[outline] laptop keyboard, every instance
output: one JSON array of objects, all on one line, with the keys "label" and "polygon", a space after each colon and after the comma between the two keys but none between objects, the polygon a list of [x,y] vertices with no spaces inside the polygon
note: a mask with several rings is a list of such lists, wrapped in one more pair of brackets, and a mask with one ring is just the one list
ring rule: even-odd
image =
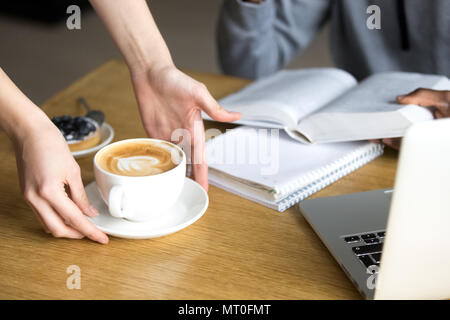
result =
[{"label": "laptop keyboard", "polygon": [[343,239],[351,248],[354,253],[362,264],[367,268],[371,266],[379,266],[381,257],[383,242],[385,235],[385,231],[379,231],[375,232],[372,232],[360,234],[350,235],[343,237]]}]

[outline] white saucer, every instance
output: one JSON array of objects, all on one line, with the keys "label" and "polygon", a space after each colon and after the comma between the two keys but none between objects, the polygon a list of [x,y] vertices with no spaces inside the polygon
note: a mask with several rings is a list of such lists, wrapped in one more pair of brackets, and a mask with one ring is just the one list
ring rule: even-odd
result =
[{"label": "white saucer", "polygon": [[72,152],[72,155],[76,158],[78,158],[92,154],[96,152],[102,148],[110,143],[114,137],[114,131],[112,127],[108,124],[105,121],[100,128],[100,144],[88,149],[76,151]]},{"label": "white saucer", "polygon": [[143,222],[133,222],[123,219],[114,218],[109,214],[109,210],[100,196],[95,181],[85,187],[86,192],[89,200],[99,211],[99,215],[93,218],[88,219],[101,230],[110,235],[123,238],[134,239],[143,239],[159,237],[174,233],[187,227],[195,222],[203,215],[207,208],[209,203],[209,199],[207,194],[203,188],[193,180],[186,178],[182,192],[176,204],[157,219]]}]

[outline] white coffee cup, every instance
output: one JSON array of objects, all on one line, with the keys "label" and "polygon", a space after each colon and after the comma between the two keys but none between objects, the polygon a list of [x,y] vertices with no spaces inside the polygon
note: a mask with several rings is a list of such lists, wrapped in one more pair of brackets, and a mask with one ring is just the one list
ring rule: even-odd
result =
[{"label": "white coffee cup", "polygon": [[[185,181],[186,169],[186,158],[185,154],[181,148],[171,143],[156,139],[129,139],[110,144],[97,152],[94,158],[94,171],[97,187],[103,199],[108,206],[111,216],[118,218],[123,218],[133,221],[144,221],[158,217],[174,205],[181,193]],[[170,147],[175,167],[167,171],[153,175],[141,176],[129,176],[112,173],[104,169],[97,163],[97,159],[105,152],[112,148],[121,144],[131,144],[134,142],[148,142],[155,143],[160,143]]]}]

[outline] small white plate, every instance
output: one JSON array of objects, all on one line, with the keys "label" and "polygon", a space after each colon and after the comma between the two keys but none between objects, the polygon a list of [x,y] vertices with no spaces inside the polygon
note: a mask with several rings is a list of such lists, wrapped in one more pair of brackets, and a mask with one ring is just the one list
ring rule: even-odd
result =
[{"label": "small white plate", "polygon": [[193,180],[186,178],[185,183],[180,196],[176,204],[158,218],[142,222],[132,222],[125,219],[114,218],[109,214],[109,210],[99,194],[95,181],[85,187],[86,192],[89,200],[99,211],[99,215],[93,218],[89,218],[92,223],[104,232],[110,235],[123,238],[134,239],[144,239],[160,237],[174,233],[187,227],[197,221],[203,215],[207,208],[209,203],[209,199],[207,194],[203,188]]},{"label": "small white plate", "polygon": [[105,121],[100,128],[100,144],[88,149],[76,151],[72,152],[72,155],[76,158],[78,158],[92,154],[96,152],[105,146],[109,144],[113,140],[114,136],[114,131],[112,127],[108,124]]}]

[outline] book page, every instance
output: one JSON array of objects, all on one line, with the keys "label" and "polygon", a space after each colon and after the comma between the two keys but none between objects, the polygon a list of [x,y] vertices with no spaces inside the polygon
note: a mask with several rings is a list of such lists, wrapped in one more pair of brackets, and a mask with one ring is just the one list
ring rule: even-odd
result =
[{"label": "book page", "polygon": [[[218,102],[227,110],[240,112],[243,114],[242,121],[235,123],[257,124],[253,120],[258,120],[280,124],[284,127],[295,127],[299,120],[319,109],[357,84],[357,81],[348,73],[339,69],[327,68],[320,68],[316,69],[292,70],[284,70],[266,78],[258,80],[236,93],[222,99]],[[205,116],[204,119],[211,119]]]},{"label": "book page", "polygon": [[[432,120],[433,116],[429,109],[413,105],[401,105],[396,102],[396,96],[409,93],[418,88],[437,88],[450,90],[450,83],[446,77],[411,73],[394,72],[377,74],[370,77],[316,113],[300,121],[296,129],[300,135],[298,139],[300,142],[304,138],[310,142],[332,142],[401,137],[413,122]],[[295,138],[295,133],[288,133]]]},{"label": "book page", "polygon": [[418,74],[416,73],[393,72],[381,73],[373,75],[363,81],[358,85],[324,107],[320,112],[334,113],[336,112],[340,113],[383,112],[395,111],[403,108],[406,106],[398,104],[396,100],[397,96],[407,94],[419,88],[428,88],[433,89],[436,87],[443,87],[440,83],[444,83],[447,78],[443,76]]}]

